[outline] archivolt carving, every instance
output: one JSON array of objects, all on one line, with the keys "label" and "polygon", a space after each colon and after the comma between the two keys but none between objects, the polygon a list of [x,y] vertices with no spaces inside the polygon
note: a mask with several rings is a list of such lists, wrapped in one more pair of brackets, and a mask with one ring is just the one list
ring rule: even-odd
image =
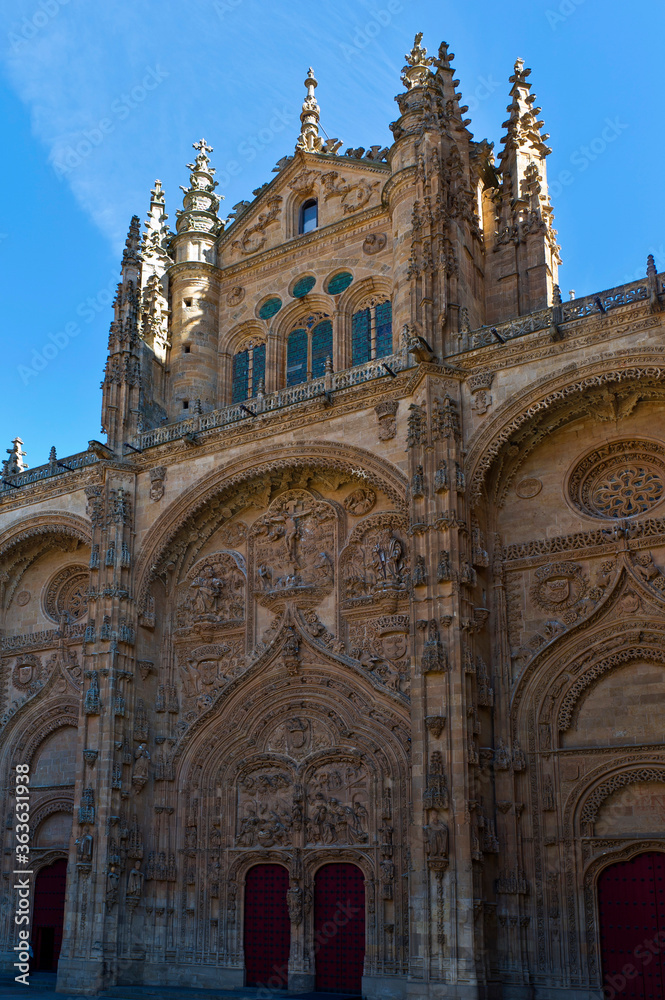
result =
[{"label": "archivolt carving", "polygon": [[[64,727],[78,728],[78,710],[77,706],[68,701],[54,700],[46,711],[42,706],[32,724],[28,723],[22,735],[11,752],[12,761],[31,764],[34,754],[39,746],[47,737],[58,729]],[[8,741],[9,737],[5,734],[4,741]],[[33,712],[38,710],[33,707]]]},{"label": "archivolt carving", "polygon": [[576,707],[584,691],[598,680],[602,675],[620,665],[640,659],[655,662],[665,663],[665,650],[661,647],[651,647],[640,645],[618,651],[596,663],[577,679],[564,698],[559,710],[558,723],[558,731],[565,731],[571,727]]},{"label": "archivolt carving", "polygon": [[[547,426],[542,432],[543,437],[551,433],[555,427],[587,412],[587,396],[590,389],[612,384],[641,383],[643,387],[642,396],[662,398],[665,367],[662,357],[655,354],[625,354],[620,363],[618,358],[590,365],[574,381],[570,381],[570,372],[563,372],[554,377],[547,376],[528,392],[505,404],[487,427],[482,429],[470,448],[468,462],[471,503],[475,506],[480,500],[485,479],[504,446],[519,432],[522,444],[512,443],[520,462],[512,464],[510,475],[504,478],[502,489],[506,490],[519,466],[540,440],[538,425],[542,417],[547,415]],[[533,424],[536,432],[528,442],[524,428]]]},{"label": "archivolt carving", "polygon": [[66,567],[58,571],[48,584],[45,591],[43,603],[45,613],[53,621],[58,622],[63,614],[68,615],[68,620],[73,621],[81,619],[87,613],[87,599],[86,595],[89,585],[89,572],[86,566],[76,565]]},{"label": "archivolt carving", "polygon": [[592,830],[600,807],[606,798],[619,789],[633,783],[652,781],[665,781],[665,766],[645,766],[616,773],[598,785],[594,789],[586,799],[580,813],[580,823],[590,831],[588,835],[592,835]]},{"label": "archivolt carving", "polygon": [[388,496],[398,510],[405,509],[406,480],[402,473],[392,465],[360,449],[334,445],[313,443],[304,453],[301,446],[254,453],[252,460],[238,463],[221,473],[217,472],[179,497],[161,516],[148,534],[137,565],[137,577],[140,608],[146,607],[149,583],[161,573],[168,582],[187,558],[197,554],[222,523],[235,515],[242,507],[268,505],[273,487],[284,489],[285,479],[302,486],[322,476],[335,477],[338,485],[346,481],[361,480],[360,485],[374,487]]},{"label": "archivolt carving", "polygon": [[34,838],[40,824],[49,816],[58,812],[73,813],[74,804],[73,795],[67,796],[60,795],[59,797],[50,799],[45,802],[40,803],[31,814],[31,822],[30,833],[31,839]]}]

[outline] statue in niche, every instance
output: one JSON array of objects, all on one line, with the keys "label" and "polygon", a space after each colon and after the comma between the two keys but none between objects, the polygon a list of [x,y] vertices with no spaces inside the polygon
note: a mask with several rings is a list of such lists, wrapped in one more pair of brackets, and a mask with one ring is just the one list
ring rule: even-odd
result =
[{"label": "statue in niche", "polygon": [[82,864],[91,864],[93,853],[93,838],[90,832],[90,827],[85,826],[83,832],[83,836],[76,840],[77,852],[77,863]]},{"label": "statue in niche", "polygon": [[442,822],[437,812],[434,812],[434,818],[429,820],[428,824],[424,826],[425,844],[427,855],[430,860],[442,860],[448,858],[448,848],[449,834],[447,825]]},{"label": "statue in niche", "polygon": [[128,875],[127,888],[126,896],[128,900],[132,899],[138,901],[142,894],[143,888],[144,876],[140,869],[141,862],[137,860]]},{"label": "statue in niche", "polygon": [[303,490],[291,490],[279,497],[253,526],[250,538],[254,562],[254,589],[260,599],[290,594],[327,592],[332,588],[334,580],[334,563],[336,514],[329,504],[319,501]]}]

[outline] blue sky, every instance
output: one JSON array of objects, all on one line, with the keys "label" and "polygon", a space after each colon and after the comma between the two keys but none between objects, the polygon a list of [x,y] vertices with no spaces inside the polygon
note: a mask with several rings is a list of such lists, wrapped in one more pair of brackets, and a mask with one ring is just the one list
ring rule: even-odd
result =
[{"label": "blue sky", "polygon": [[437,0],[338,0],[330,2],[231,0],[119,0],[105,5],[89,0],[16,0],[4,5],[0,23],[0,105],[3,112],[5,153],[0,166],[4,196],[0,228],[1,315],[3,374],[0,407],[0,450],[20,434],[31,467],[44,463],[54,443],[61,458],[86,448],[89,437],[100,437],[101,380],[119,260],[131,214],[145,215],[154,178],[163,180],[172,225],[195,141],[203,136],[213,145],[223,215],[270,177],[274,162],[294,149],[308,65],[314,66],[325,131],[352,146],[390,143],[401,67],[418,29],[432,54],[442,39],[450,43],[475,139],[501,140],[513,62],[520,56],[533,70],[531,78],[553,150],[547,165],[562,252],[561,287],[581,295],[640,277],[649,251],[665,271],[665,240],[662,184],[664,152],[662,62],[665,8],[660,0],[645,0],[635,8],[617,0],[518,0],[502,4],[481,0],[452,3]]}]

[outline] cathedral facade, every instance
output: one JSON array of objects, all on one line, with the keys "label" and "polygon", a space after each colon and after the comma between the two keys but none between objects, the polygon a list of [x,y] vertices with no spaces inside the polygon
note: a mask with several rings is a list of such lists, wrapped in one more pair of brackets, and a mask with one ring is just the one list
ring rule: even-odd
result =
[{"label": "cathedral facade", "polygon": [[[118,983],[334,991],[373,997],[537,998],[664,995],[660,954],[665,797],[662,709],[665,697],[665,281],[649,258],[644,279],[564,302],[557,284],[559,253],[547,187],[547,138],[521,59],[510,78],[508,116],[500,149],[472,138],[447,45],[429,57],[418,35],[404,67],[391,147],[349,148],[320,136],[316,81],[310,69],[295,153],[281,158],[271,179],[222,221],[208,144],[197,142],[182,206],[169,229],[162,186],[156,182],[144,228],[133,218],[124,251],[104,376],[102,422],[108,440],[30,470],[16,438],[0,485],[0,743],[3,861],[0,931],[5,969],[13,968],[16,766],[29,767],[33,963],[58,970],[58,990],[85,995]],[[626,915],[638,896],[643,904],[637,930]]]}]

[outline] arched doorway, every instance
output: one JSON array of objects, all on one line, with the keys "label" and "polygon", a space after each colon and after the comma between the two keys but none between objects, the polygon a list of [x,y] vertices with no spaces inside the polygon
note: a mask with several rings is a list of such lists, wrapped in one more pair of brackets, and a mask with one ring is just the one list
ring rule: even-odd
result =
[{"label": "arched doorway", "polygon": [[606,997],[619,996],[628,1000],[665,1000],[665,957],[662,952],[665,945],[665,853],[649,852],[637,855],[628,861],[614,864],[603,870],[598,881],[598,892],[603,983]]},{"label": "arched doorway", "polygon": [[270,989],[286,989],[288,984],[288,965],[290,949],[290,922],[287,905],[287,892],[289,884],[288,872],[283,866],[276,864],[259,864],[248,870],[245,885],[244,929],[244,946],[246,977],[246,985],[266,987]]},{"label": "arched doorway", "polygon": [[48,971],[56,971],[62,942],[65,898],[67,863],[65,859],[59,859],[49,866],[41,869],[36,876],[35,884],[32,928],[33,962],[35,970]]},{"label": "arched doorway", "polygon": [[322,866],[316,873],[315,896],[316,989],[321,991],[353,993],[360,994],[365,950],[365,897],[363,872],[355,865],[346,863],[333,863]]}]

